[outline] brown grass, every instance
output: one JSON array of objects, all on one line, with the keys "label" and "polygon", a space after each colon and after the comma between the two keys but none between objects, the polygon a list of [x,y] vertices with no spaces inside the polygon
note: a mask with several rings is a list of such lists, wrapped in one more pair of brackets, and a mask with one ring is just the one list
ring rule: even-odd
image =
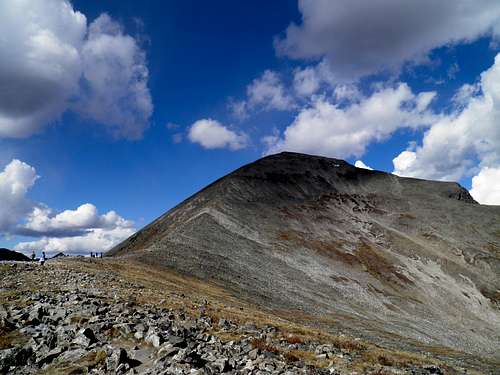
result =
[{"label": "brown grass", "polygon": [[255,338],[253,339],[252,339],[250,343],[251,343],[252,347],[258,349],[262,351],[266,351],[271,353],[278,354],[280,353],[280,349],[267,343],[264,339],[259,338]]},{"label": "brown grass", "polygon": [[302,338],[296,335],[288,335],[284,337],[284,340],[290,344],[301,344],[304,342]]},{"label": "brown grass", "polygon": [[393,351],[387,350],[380,348],[373,348],[375,349],[364,351],[362,354],[362,358],[365,363],[370,364],[379,364],[383,366],[393,366],[406,367],[410,365],[439,364],[438,362],[415,354],[397,351]]},{"label": "brown grass", "polygon": [[21,345],[26,342],[27,342],[27,338],[21,335],[16,331],[10,332],[4,332],[0,331],[0,350],[11,348],[15,346]]},{"label": "brown grass", "polygon": [[360,261],[371,275],[379,279],[385,280],[389,282],[394,282],[406,284],[413,284],[413,282],[404,275],[398,272],[398,270],[393,266],[392,262],[389,261],[382,255],[380,250],[377,250],[365,243],[358,248],[357,255]]}]

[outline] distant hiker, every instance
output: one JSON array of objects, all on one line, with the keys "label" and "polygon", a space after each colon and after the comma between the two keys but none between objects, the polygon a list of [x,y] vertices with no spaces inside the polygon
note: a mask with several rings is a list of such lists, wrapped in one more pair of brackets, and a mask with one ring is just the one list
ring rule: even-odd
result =
[{"label": "distant hiker", "polygon": [[100,254],[100,258],[102,259],[103,255],[102,251]]},{"label": "distant hiker", "polygon": [[46,257],[45,252],[42,252],[42,255],[40,259],[40,265],[42,265],[43,266],[46,260]]},{"label": "distant hiker", "polygon": [[31,260],[34,261],[36,257],[35,251],[33,251],[31,255]]},{"label": "distant hiker", "polygon": [[94,258],[94,255],[92,251],[90,254],[91,259],[93,256]]}]

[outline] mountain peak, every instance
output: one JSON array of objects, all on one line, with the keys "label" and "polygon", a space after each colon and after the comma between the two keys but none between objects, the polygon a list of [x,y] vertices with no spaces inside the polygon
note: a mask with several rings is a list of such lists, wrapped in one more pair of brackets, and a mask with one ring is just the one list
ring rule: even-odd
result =
[{"label": "mountain peak", "polygon": [[[498,330],[491,330],[491,324],[500,327],[500,315],[496,291],[500,289],[498,251],[500,247],[500,208],[476,205],[466,190],[456,183],[430,181],[400,177],[387,173],[357,168],[342,160],[286,152],[268,156],[242,167],[217,181],[177,206],[110,251],[108,255],[121,256],[157,267],[163,267],[204,280],[213,281],[237,297],[278,310],[295,309],[313,317],[337,316],[335,327],[390,345],[406,340],[405,345],[414,345],[425,337],[427,343],[444,345],[473,354],[482,354],[498,342]],[[455,332],[468,332],[457,336]],[[322,328],[333,329],[327,324]]]}]

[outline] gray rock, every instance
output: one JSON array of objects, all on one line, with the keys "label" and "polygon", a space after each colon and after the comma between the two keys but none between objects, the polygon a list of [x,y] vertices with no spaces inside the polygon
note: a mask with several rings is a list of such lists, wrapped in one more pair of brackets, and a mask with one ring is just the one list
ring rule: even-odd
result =
[{"label": "gray rock", "polygon": [[163,342],[163,339],[158,334],[152,333],[146,337],[145,341],[153,346],[153,347],[158,348],[160,347]]},{"label": "gray rock", "polygon": [[55,348],[50,351],[42,356],[40,358],[37,362],[37,366],[41,367],[46,364],[52,363],[53,361],[63,353],[63,349],[61,348]]},{"label": "gray rock", "polygon": [[180,350],[178,347],[174,347],[171,343],[165,343],[167,344],[163,344],[158,351],[158,356],[162,358],[170,357],[176,355],[179,351]]},{"label": "gray rock", "polygon": [[253,360],[255,360],[258,356],[260,352],[261,351],[257,348],[256,348],[252,350],[248,353],[248,357]]},{"label": "gray rock", "polygon": [[169,335],[166,337],[166,341],[167,341],[175,347],[184,348],[187,346],[187,342],[184,338],[177,336],[173,335]]},{"label": "gray rock", "polygon": [[80,330],[75,338],[72,343],[86,348],[97,341],[93,331],[89,328],[85,328],[81,330]]},{"label": "gray rock", "polygon": [[9,372],[10,367],[17,367],[26,365],[30,362],[33,357],[33,351],[31,347],[16,347],[10,349],[0,350],[0,371]]}]

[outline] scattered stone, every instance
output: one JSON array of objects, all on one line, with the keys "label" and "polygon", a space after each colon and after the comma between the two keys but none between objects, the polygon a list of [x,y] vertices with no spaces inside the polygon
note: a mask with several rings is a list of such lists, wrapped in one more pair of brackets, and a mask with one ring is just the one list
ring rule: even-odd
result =
[{"label": "scattered stone", "polygon": [[[71,371],[96,375],[119,374],[183,375],[190,374],[206,375],[225,374],[262,375],[328,374],[343,375],[352,372],[344,372],[341,364],[349,364],[357,353],[318,342],[301,342],[290,344],[287,336],[271,325],[259,329],[251,322],[241,326],[227,319],[213,319],[203,313],[195,318],[183,309],[172,310],[159,306],[124,302],[112,295],[106,296],[100,289],[91,287],[99,284],[95,276],[81,272],[52,271],[48,266],[41,271],[37,267],[34,272],[46,272],[45,284],[52,285],[51,291],[60,284],[66,286],[72,293],[27,292],[20,305],[0,304],[0,335],[14,333],[26,338],[0,351],[0,374],[64,373]],[[426,375],[442,375],[443,371],[437,366],[410,366],[406,368],[385,365],[383,369],[384,373]],[[113,291],[123,287],[133,290],[133,284],[108,275],[99,275]],[[296,350],[307,352],[310,358],[323,365],[318,368],[311,367],[293,354]],[[17,288],[18,273],[3,278],[4,285]],[[224,342],[218,337],[219,332],[236,337],[232,341]]]}]

